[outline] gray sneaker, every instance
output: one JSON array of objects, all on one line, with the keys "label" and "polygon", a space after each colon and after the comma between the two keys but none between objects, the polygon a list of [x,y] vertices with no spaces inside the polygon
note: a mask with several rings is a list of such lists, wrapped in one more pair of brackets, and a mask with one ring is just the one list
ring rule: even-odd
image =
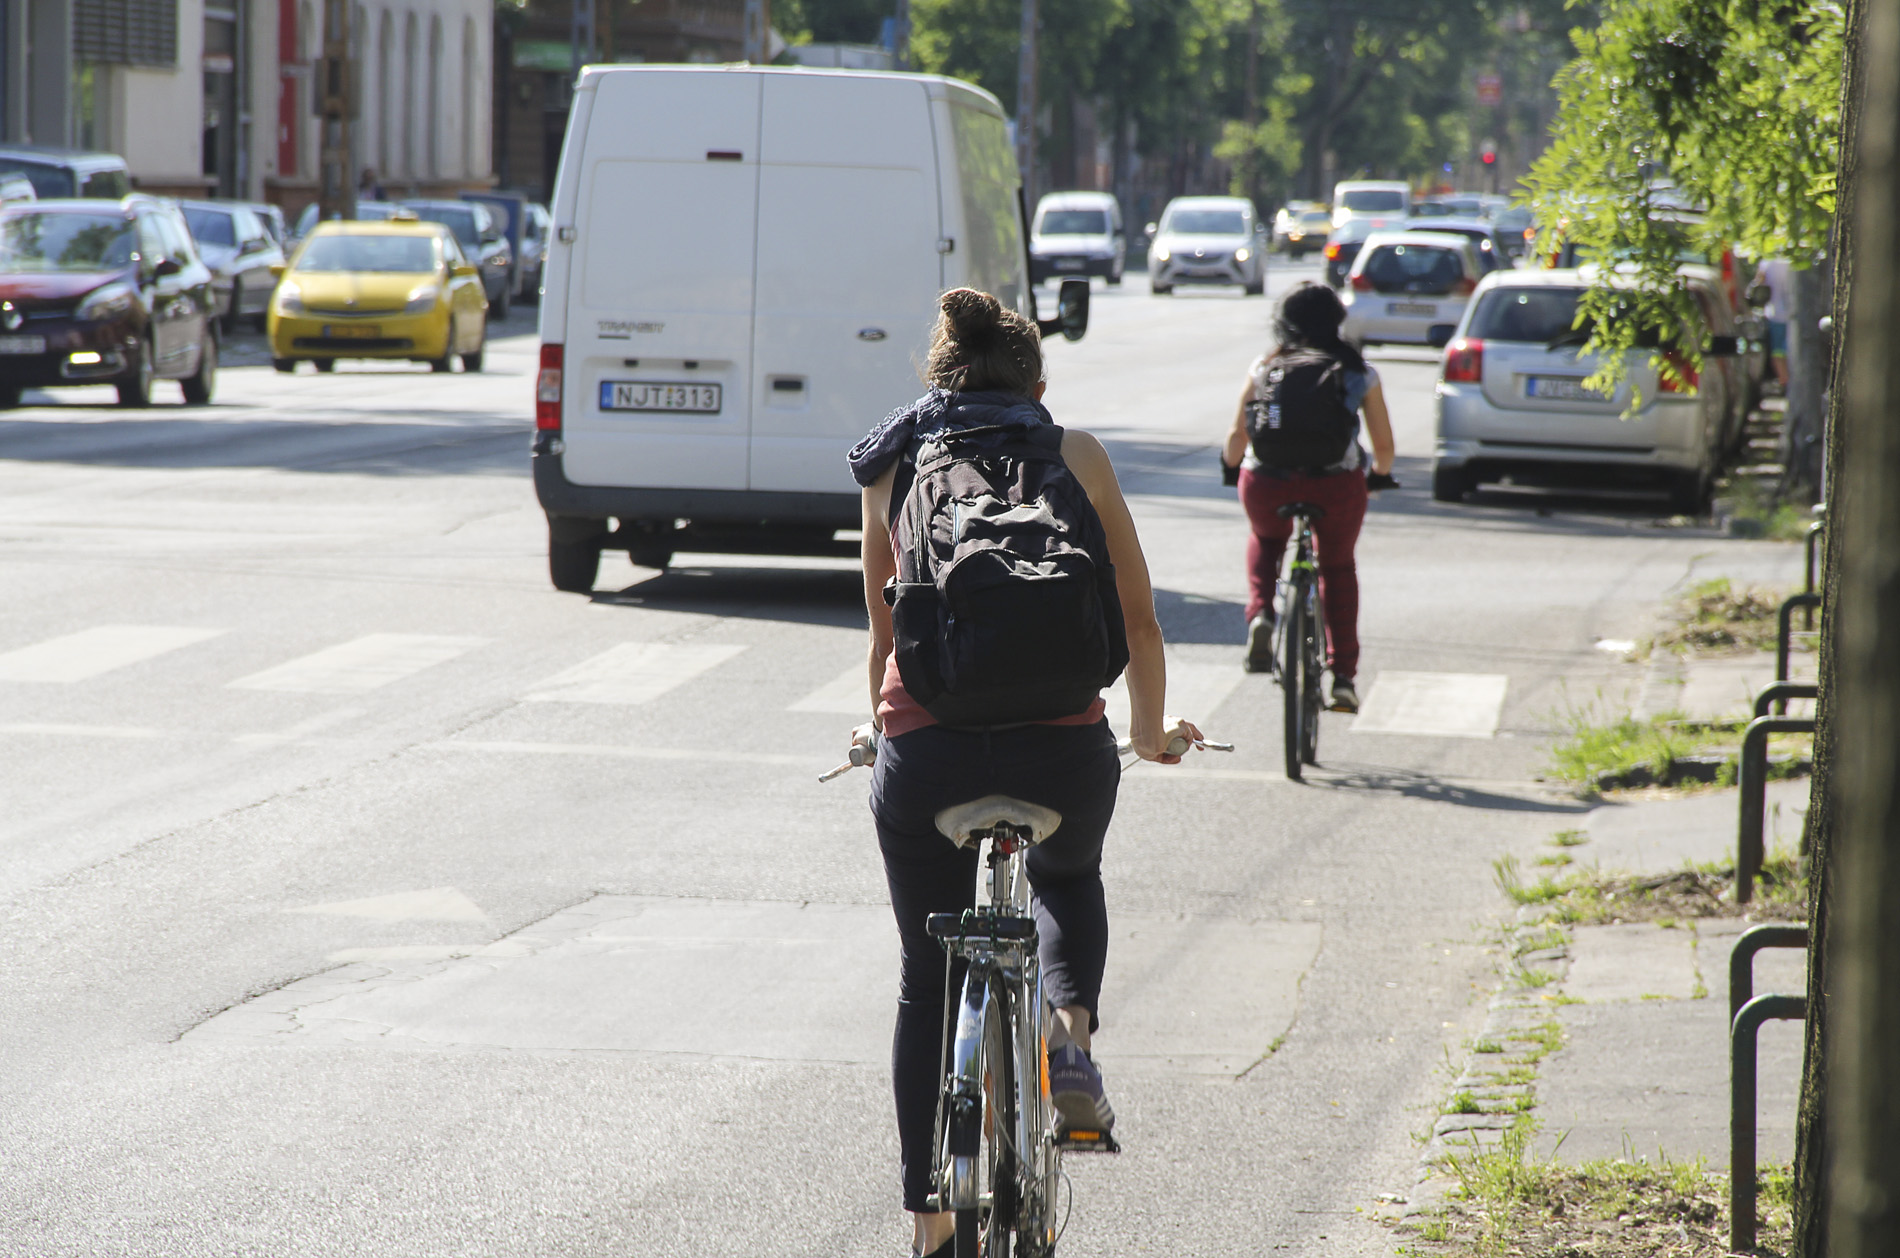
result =
[{"label": "gray sneaker", "polygon": [[1274,623],[1271,611],[1257,614],[1248,624],[1244,668],[1248,673],[1272,673],[1276,663],[1273,656],[1273,637]]},{"label": "gray sneaker", "polygon": [[1114,1124],[1114,1113],[1106,1098],[1102,1076],[1090,1057],[1073,1042],[1051,1052],[1049,1056],[1049,1077],[1052,1100],[1058,1112],[1058,1130],[1110,1131]]},{"label": "gray sneaker", "polygon": [[1332,698],[1330,710],[1343,713],[1357,713],[1359,709],[1359,700],[1352,680],[1335,678],[1332,687]]}]

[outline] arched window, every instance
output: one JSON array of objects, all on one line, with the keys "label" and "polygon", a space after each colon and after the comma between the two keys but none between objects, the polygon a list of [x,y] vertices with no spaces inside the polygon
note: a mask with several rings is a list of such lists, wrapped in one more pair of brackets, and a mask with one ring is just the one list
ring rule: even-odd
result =
[{"label": "arched window", "polygon": [[405,176],[412,179],[417,172],[418,138],[417,96],[420,89],[419,72],[418,21],[413,13],[407,17],[405,33],[404,82],[403,169]]},{"label": "arched window", "polygon": [[442,109],[442,82],[443,38],[441,21],[438,15],[430,18],[428,55],[427,98],[424,111],[426,169],[429,177],[438,178],[442,173],[441,153]]},{"label": "arched window", "polygon": [[375,122],[377,137],[377,165],[379,176],[387,180],[394,171],[394,162],[399,146],[393,137],[401,116],[392,79],[392,63],[394,54],[395,34],[392,14],[386,9],[381,17],[377,42],[377,78]]}]

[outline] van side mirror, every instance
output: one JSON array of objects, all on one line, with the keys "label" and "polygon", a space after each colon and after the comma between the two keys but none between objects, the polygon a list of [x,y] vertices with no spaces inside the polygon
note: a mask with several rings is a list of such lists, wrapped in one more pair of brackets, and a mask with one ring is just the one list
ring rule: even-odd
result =
[{"label": "van side mirror", "polygon": [[1764,307],[1770,303],[1772,296],[1769,286],[1765,284],[1755,284],[1748,289],[1745,295],[1746,302],[1753,307],[1760,308]]},{"label": "van side mirror", "polygon": [[1456,328],[1455,324],[1435,324],[1429,326],[1427,330],[1427,342],[1432,348],[1441,349],[1447,346],[1453,338]]},{"label": "van side mirror", "polygon": [[1722,358],[1739,356],[1742,352],[1740,339],[1734,336],[1711,336],[1704,351],[1704,357]]}]

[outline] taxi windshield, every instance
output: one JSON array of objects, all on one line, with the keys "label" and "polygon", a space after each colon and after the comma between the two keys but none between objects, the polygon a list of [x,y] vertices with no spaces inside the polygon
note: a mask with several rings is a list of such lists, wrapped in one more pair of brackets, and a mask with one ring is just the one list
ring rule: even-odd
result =
[{"label": "taxi windshield", "polygon": [[436,269],[436,245],[432,237],[416,235],[353,235],[317,235],[306,244],[294,267],[299,272],[428,273]]}]

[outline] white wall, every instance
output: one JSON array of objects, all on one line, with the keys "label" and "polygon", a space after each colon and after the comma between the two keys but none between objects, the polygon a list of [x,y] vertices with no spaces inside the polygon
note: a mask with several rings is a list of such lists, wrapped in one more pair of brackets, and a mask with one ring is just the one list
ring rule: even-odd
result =
[{"label": "white wall", "polygon": [[402,195],[412,183],[483,180],[491,171],[492,0],[368,0],[364,7],[362,66],[364,89],[357,166],[372,166],[391,195]]},{"label": "white wall", "polygon": [[202,180],[203,52],[203,0],[182,0],[178,7],[177,62],[174,69],[116,66],[106,69],[107,89],[104,107],[109,119],[104,136],[108,148],[124,156],[136,183],[159,184]]}]

